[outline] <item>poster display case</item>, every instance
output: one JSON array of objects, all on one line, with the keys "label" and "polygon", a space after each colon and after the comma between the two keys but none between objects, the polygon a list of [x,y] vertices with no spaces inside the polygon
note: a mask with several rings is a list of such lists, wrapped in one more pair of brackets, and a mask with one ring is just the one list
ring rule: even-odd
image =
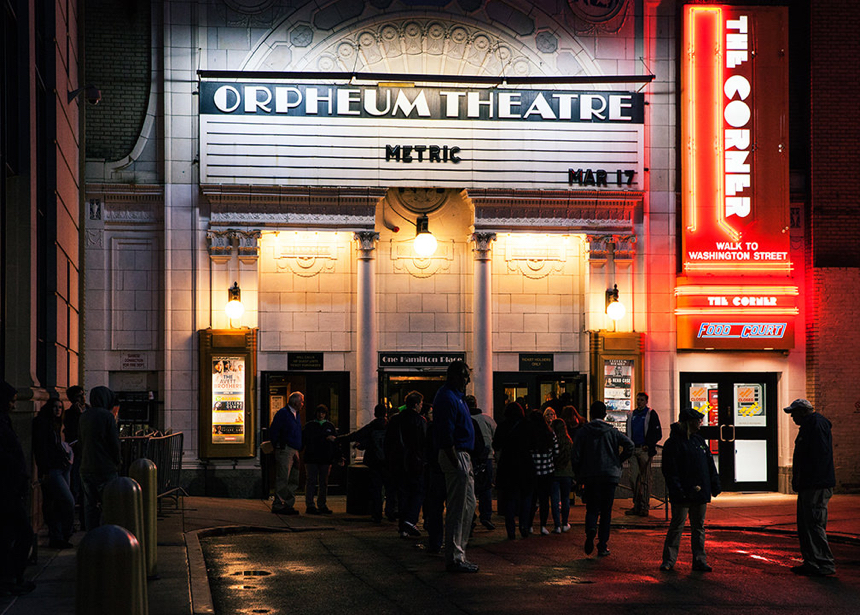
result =
[{"label": "poster display case", "polygon": [[634,402],[637,391],[641,387],[642,377],[641,353],[642,337],[640,333],[618,333],[597,331],[591,333],[591,402],[598,400],[605,402],[607,409],[606,421],[622,431],[626,430],[626,421],[628,414],[634,407]]}]

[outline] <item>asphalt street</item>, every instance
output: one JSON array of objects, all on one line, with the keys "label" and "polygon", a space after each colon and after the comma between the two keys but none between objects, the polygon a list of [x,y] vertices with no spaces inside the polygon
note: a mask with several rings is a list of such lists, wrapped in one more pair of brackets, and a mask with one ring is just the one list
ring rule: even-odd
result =
[{"label": "asphalt street", "polygon": [[468,549],[468,558],[481,566],[479,574],[446,574],[441,556],[430,556],[417,546],[421,541],[399,539],[392,524],[382,528],[359,520],[336,527],[308,527],[297,530],[231,533],[201,539],[215,611],[220,615],[254,613],[306,615],[340,613],[356,615],[463,613],[476,614],[521,613],[544,614],[583,609],[590,613],[718,613],[733,612],[768,613],[857,613],[860,605],[860,548],[855,544],[832,544],[839,566],[837,578],[795,577],[788,569],[799,562],[796,536],[789,534],[709,529],[706,548],[714,573],[691,572],[688,533],[684,538],[678,565],[673,572],[659,572],[664,527],[619,528],[612,532],[609,557],[586,556],[582,550],[584,535],[580,525],[568,533],[507,541],[501,528],[491,533],[477,528]]}]

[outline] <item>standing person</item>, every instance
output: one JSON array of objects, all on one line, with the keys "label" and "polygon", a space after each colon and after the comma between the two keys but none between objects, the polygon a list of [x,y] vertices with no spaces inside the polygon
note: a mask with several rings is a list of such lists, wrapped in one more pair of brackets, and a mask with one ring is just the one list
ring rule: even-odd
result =
[{"label": "standing person", "polygon": [[829,501],[836,483],[833,456],[831,421],[815,411],[811,403],[805,399],[796,399],[785,409],[799,429],[795,442],[792,472],[792,487],[797,493],[797,528],[803,563],[790,569],[793,573],[806,576],[830,576],[835,574],[835,561],[829,545],[826,530]]},{"label": "standing person", "polygon": [[[0,573],[5,581],[0,588],[12,594],[19,595],[32,591],[35,587],[34,582],[23,579],[30,551],[33,544],[33,534],[28,515],[25,500],[29,494],[29,482],[28,463],[25,458],[20,441],[12,426],[10,414],[14,410],[17,399],[17,389],[4,380],[0,386]],[[6,581],[6,576],[13,577],[12,581]]]},{"label": "standing person", "polygon": [[370,469],[370,484],[371,518],[374,523],[381,523],[383,511],[383,495],[385,486],[385,512],[390,521],[396,518],[394,511],[394,501],[396,497],[394,489],[390,487],[389,474],[385,458],[384,442],[388,423],[386,406],[380,403],[375,406],[373,420],[354,432],[338,437],[338,440],[356,443],[356,448],[364,451],[363,463]]},{"label": "standing person", "polygon": [[684,526],[689,513],[693,562],[691,569],[704,572],[713,571],[706,559],[704,522],[708,502],[721,492],[720,481],[713,458],[704,439],[698,433],[704,416],[691,407],[686,407],[679,412],[679,421],[670,425],[670,434],[663,451],[662,468],[672,509],[672,516],[665,540],[660,570],[669,571],[673,569],[677,559]]},{"label": "standing person", "polygon": [[476,460],[474,469],[476,497],[478,501],[478,511],[480,523],[489,531],[495,530],[495,525],[492,521],[493,505],[492,489],[494,482],[494,460],[492,452],[493,439],[498,425],[491,416],[483,413],[482,409],[478,407],[476,398],[472,395],[467,395],[465,399],[474,423],[477,427],[476,438],[479,434],[483,441],[485,454],[482,459]]},{"label": "standing person", "polygon": [[585,520],[586,538],[584,549],[585,553],[590,555],[594,549],[594,537],[598,537],[598,556],[609,556],[608,542],[610,534],[612,509],[616,488],[622,474],[622,463],[631,456],[633,449],[633,442],[625,435],[604,420],[606,415],[606,405],[601,401],[595,401],[590,408],[591,421],[579,430],[574,441],[571,456],[571,462],[578,482],[584,485],[584,497],[586,505],[586,516]]},{"label": "standing person", "polygon": [[465,550],[476,505],[472,468],[469,452],[474,448],[475,436],[472,419],[464,399],[466,387],[470,380],[470,369],[464,361],[454,361],[448,365],[446,382],[438,391],[433,402],[435,435],[439,448],[439,464],[445,476],[447,509],[445,519],[445,544],[446,570],[450,572],[478,572],[478,566],[465,560]]},{"label": "standing person", "polygon": [[87,532],[101,525],[101,506],[103,489],[107,483],[118,477],[118,470],[121,463],[121,451],[118,428],[115,418],[119,408],[119,402],[114,392],[107,387],[101,386],[92,389],[90,395],[91,408],[80,416],[80,445],[82,457],[80,472],[84,496],[84,518]]},{"label": "standing person", "polygon": [[75,503],[69,485],[72,449],[64,442],[62,433],[63,419],[63,404],[59,398],[50,398],[42,407],[32,422],[32,446],[38,470],[42,493],[42,508],[49,535],[49,547],[60,549],[73,548],[69,540],[74,531],[74,509]]},{"label": "standing person", "polygon": [[444,535],[444,510],[446,494],[445,476],[439,465],[439,448],[433,436],[435,432],[433,418],[433,410],[430,404],[425,403],[421,412],[428,422],[428,436],[426,440],[426,454],[427,464],[425,472],[423,512],[424,528],[427,532],[426,552],[432,556],[441,553]]},{"label": "standing person", "polygon": [[385,440],[385,452],[391,474],[392,481],[398,492],[398,507],[399,515],[398,532],[402,538],[419,537],[421,533],[417,526],[420,511],[424,496],[424,476],[426,461],[427,420],[420,414],[423,406],[423,394],[412,390],[405,398],[405,407],[396,415],[389,420]]},{"label": "standing person", "polygon": [[[76,385],[69,387],[66,391],[66,395],[71,405],[63,415],[63,432],[65,441],[71,446],[74,456],[73,462],[70,473],[70,489],[77,505],[81,505],[80,466],[82,458],[79,443],[79,423],[81,415],[87,408],[85,392],[82,387]],[[81,526],[83,526],[83,515],[81,515]]]},{"label": "standing person", "polygon": [[646,392],[640,391],[636,397],[637,406],[627,417],[626,429],[627,435],[633,442],[635,446],[630,462],[631,479],[633,490],[633,507],[625,511],[625,515],[649,516],[650,504],[652,459],[657,454],[656,445],[662,438],[662,432],[658,414],[648,406],[649,397]]},{"label": "standing person", "polygon": [[556,437],[558,445],[558,452],[551,487],[551,496],[552,516],[555,523],[554,533],[560,533],[569,531],[570,527],[569,523],[570,497],[573,478],[573,472],[571,464],[571,455],[572,441],[570,437],[564,419],[558,418],[552,422],[551,427]]},{"label": "standing person", "polygon": [[337,434],[334,425],[327,420],[328,408],[324,404],[320,404],[316,407],[314,420],[308,421],[303,428],[302,439],[305,448],[304,459],[306,474],[305,502],[307,514],[333,514],[327,506],[327,487],[331,466],[342,461],[338,446],[335,441]]},{"label": "standing person", "polygon": [[[530,442],[529,446],[532,459],[532,466],[535,472],[534,490],[530,521],[533,521],[535,509],[539,509],[540,535],[549,535],[549,531],[546,526],[550,511],[550,500],[555,464],[558,454],[558,443],[555,435],[540,411],[532,411],[529,416]],[[555,526],[560,526],[560,519],[554,517]],[[555,416],[553,411],[553,421]]]},{"label": "standing person", "polygon": [[296,494],[299,484],[299,453],[302,448],[302,430],[300,413],[304,406],[304,395],[299,391],[295,391],[288,397],[288,405],[278,411],[273,418],[269,432],[270,440],[275,448],[276,470],[276,483],[275,496],[271,510],[273,514],[296,515],[300,512],[295,508]]},{"label": "standing person", "polygon": [[496,431],[493,444],[498,459],[496,481],[499,494],[499,503],[500,513],[504,515],[508,540],[515,539],[517,519],[522,538],[529,538],[532,521],[531,517],[532,491],[535,480],[535,474],[529,447],[529,428],[522,408],[518,402],[510,402],[505,406],[504,419]]}]

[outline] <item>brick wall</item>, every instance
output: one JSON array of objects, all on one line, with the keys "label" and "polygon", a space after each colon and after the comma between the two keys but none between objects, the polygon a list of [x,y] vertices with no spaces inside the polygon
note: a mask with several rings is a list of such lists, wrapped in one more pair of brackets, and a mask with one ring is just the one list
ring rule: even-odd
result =
[{"label": "brick wall", "polygon": [[100,105],[88,107],[87,116],[86,157],[111,161],[119,160],[130,153],[136,142],[145,117],[151,82],[150,20],[150,2],[146,0],[126,0],[122,3],[111,0],[95,0],[87,3],[85,22],[85,69],[86,83],[94,85],[101,90],[102,98]]}]

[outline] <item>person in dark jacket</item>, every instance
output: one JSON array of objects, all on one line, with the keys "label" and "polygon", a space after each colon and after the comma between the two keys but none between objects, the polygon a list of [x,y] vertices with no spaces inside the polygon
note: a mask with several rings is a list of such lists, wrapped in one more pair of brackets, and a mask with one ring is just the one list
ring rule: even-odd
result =
[{"label": "person in dark jacket", "polygon": [[799,427],[793,455],[792,487],[797,493],[797,528],[803,563],[791,569],[793,573],[806,576],[829,576],[835,574],[835,561],[828,542],[826,531],[828,504],[836,484],[831,430],[832,424],[828,419],[816,412],[809,400],[797,399],[784,409]]},{"label": "person in dark jacket", "polygon": [[[23,579],[30,551],[33,544],[33,534],[28,515],[25,500],[29,495],[29,484],[30,480],[28,468],[20,441],[13,428],[10,414],[14,410],[17,399],[17,389],[4,380],[0,386],[0,574],[4,580],[0,589],[15,595],[25,594],[33,590],[35,586],[34,582]],[[7,581],[7,576],[14,580]]]},{"label": "person in dark jacket", "polygon": [[504,515],[508,540],[514,540],[518,519],[520,532],[523,538],[529,538],[531,523],[532,492],[535,479],[535,473],[529,445],[530,441],[530,429],[525,417],[524,410],[518,402],[511,402],[505,407],[504,419],[498,427],[493,440],[493,447],[497,456],[496,486],[498,491],[500,512]]},{"label": "person in dark jacket", "polygon": [[[66,395],[71,405],[65,412],[63,418],[63,430],[64,440],[72,447],[74,458],[70,474],[70,489],[77,505],[82,504],[82,497],[80,479],[80,465],[82,458],[79,443],[79,423],[82,413],[88,409],[85,392],[82,387],[75,385],[66,389]],[[83,525],[83,515],[81,514],[82,527]]]},{"label": "person in dark jacket", "polygon": [[419,537],[421,533],[417,526],[424,494],[424,476],[426,463],[427,435],[427,422],[420,413],[423,406],[423,395],[415,390],[406,395],[404,408],[389,420],[386,432],[384,447],[392,482],[397,490],[399,515],[398,532],[402,538]]},{"label": "person in dark jacket", "polygon": [[107,387],[100,386],[92,389],[90,395],[91,408],[81,415],[79,427],[79,434],[82,458],[80,470],[81,480],[84,493],[84,515],[87,532],[101,525],[101,506],[104,487],[112,480],[118,477],[118,471],[121,461],[121,452],[118,428],[115,417],[119,407],[119,403],[114,392]]},{"label": "person in dark jacket", "polygon": [[704,521],[708,502],[721,492],[720,481],[713,458],[704,439],[698,434],[703,418],[702,414],[689,406],[679,412],[679,421],[670,425],[670,436],[663,449],[662,469],[671,505],[672,516],[665,540],[660,570],[669,571],[673,569],[677,560],[683,528],[689,513],[690,523],[693,570],[709,572],[713,569],[706,561]]},{"label": "person in dark jacket", "polygon": [[637,407],[628,414],[626,425],[627,436],[634,442],[634,451],[629,464],[633,493],[633,507],[625,512],[626,515],[649,516],[650,506],[651,480],[651,472],[652,460],[657,451],[656,445],[662,438],[662,431],[658,414],[648,405],[649,397],[646,392],[640,391],[636,397]]},{"label": "person in dark jacket", "polygon": [[364,450],[363,462],[370,470],[370,484],[371,518],[373,522],[378,523],[382,522],[383,507],[384,503],[386,517],[390,520],[396,519],[395,506],[396,497],[395,490],[391,484],[389,471],[385,459],[384,443],[387,426],[387,407],[380,403],[375,406],[373,420],[359,429],[349,434],[339,436],[338,441],[353,442],[359,450]]},{"label": "person in dark jacket", "polygon": [[38,470],[42,493],[42,505],[43,513],[48,529],[50,548],[67,549],[72,547],[69,539],[74,531],[74,499],[69,485],[72,449],[63,441],[63,404],[59,398],[50,398],[42,407],[32,422],[32,446]]},{"label": "person in dark jacket", "polygon": [[595,401],[590,408],[591,421],[577,431],[571,454],[571,463],[578,482],[584,485],[584,497],[586,505],[586,516],[585,520],[586,538],[584,550],[587,555],[594,551],[594,537],[598,537],[598,556],[609,556],[608,543],[611,525],[611,514],[616,489],[622,473],[622,463],[632,455],[633,443],[627,436],[605,421],[606,407],[602,401]]},{"label": "person in dark jacket", "polygon": [[295,506],[295,495],[299,485],[299,468],[300,461],[299,454],[302,448],[301,410],[304,406],[304,395],[299,391],[293,391],[288,398],[288,405],[278,411],[273,418],[269,432],[269,437],[275,450],[276,468],[276,482],[275,495],[271,510],[274,514],[295,515],[299,514]]},{"label": "person in dark jacket", "polygon": [[336,440],[336,429],[332,423],[327,420],[328,408],[323,404],[319,404],[315,410],[315,419],[307,422],[303,428],[302,439],[304,446],[304,463],[306,471],[306,488],[305,493],[306,513],[311,514],[332,514],[332,510],[327,507],[327,495],[328,479],[332,465],[343,461]]}]

